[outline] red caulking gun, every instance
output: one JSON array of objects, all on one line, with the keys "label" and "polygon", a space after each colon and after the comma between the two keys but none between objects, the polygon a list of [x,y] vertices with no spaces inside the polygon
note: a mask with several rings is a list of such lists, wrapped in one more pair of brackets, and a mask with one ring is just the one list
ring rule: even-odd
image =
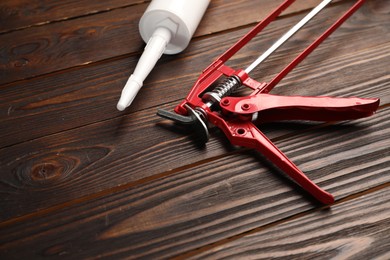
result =
[{"label": "red caulking gun", "polygon": [[[375,112],[379,105],[379,99],[317,97],[281,96],[268,94],[275,85],[362,5],[365,0],[359,0],[332,25],[268,83],[261,83],[249,77],[249,73],[325,7],[331,0],[324,0],[285,34],[249,66],[244,70],[236,70],[225,65],[226,61],[246,44],[281,13],[285,9],[292,4],[295,0],[286,0],[270,14],[204,70],[195,83],[185,100],[175,108],[175,113],[163,110],[158,110],[157,115],[182,124],[191,125],[200,135],[202,141],[207,142],[209,137],[208,124],[214,125],[221,129],[232,144],[256,149],[287,174],[304,189],[321,202],[325,204],[330,204],[334,202],[334,197],[329,193],[323,190],[313,182],[292,162],[253,124],[281,120],[302,120],[327,121],[350,120],[370,116]],[[248,87],[254,91],[249,96],[237,97],[229,95],[242,86]],[[213,84],[223,76],[227,77],[222,83]]]}]

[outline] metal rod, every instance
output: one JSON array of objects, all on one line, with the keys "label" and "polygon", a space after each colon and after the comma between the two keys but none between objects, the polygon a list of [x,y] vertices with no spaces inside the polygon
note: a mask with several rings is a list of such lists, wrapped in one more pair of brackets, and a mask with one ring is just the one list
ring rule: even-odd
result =
[{"label": "metal rod", "polygon": [[309,13],[300,21],[286,33],[273,44],[269,49],[256,59],[253,63],[248,66],[245,70],[246,73],[249,73],[263,61],[284,43],[300,29],[317,14],[328,4],[333,0],[324,0]]}]

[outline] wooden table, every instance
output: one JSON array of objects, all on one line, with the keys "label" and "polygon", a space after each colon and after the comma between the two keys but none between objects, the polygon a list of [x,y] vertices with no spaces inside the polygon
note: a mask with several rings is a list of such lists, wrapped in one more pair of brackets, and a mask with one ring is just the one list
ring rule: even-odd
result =
[{"label": "wooden table", "polygon": [[[138,0],[74,1],[3,0],[0,4],[0,170],[0,259],[27,259],[57,256],[70,259],[99,258],[256,259],[270,258],[321,259],[390,259],[390,148],[390,87],[390,6],[386,0],[370,0],[278,85],[272,93],[285,95],[381,97],[380,108],[374,116],[350,122],[312,123],[285,122],[259,126],[261,130],[313,180],[337,197],[333,206],[321,206],[257,152],[231,145],[220,131],[211,129],[211,140],[202,147],[193,133],[155,115],[158,108],[173,109],[186,95],[201,71],[282,1],[266,0],[213,0],[190,45],[183,53],[173,56],[163,56],[151,74],[131,107],[123,112],[116,111],[116,104],[123,86],[136,64],[145,46],[138,33],[138,22],[149,1]],[[342,12],[356,1],[345,0],[333,3],[250,75],[260,81],[268,81]],[[245,68],[256,56],[285,32],[320,1],[299,1],[228,62],[234,68]]]}]

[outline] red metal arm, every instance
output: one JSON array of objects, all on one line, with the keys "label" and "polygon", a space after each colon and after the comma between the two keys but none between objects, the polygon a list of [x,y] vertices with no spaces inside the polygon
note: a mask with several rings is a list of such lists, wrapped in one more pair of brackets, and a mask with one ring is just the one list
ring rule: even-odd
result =
[{"label": "red metal arm", "polygon": [[301,120],[324,121],[332,121],[351,120],[371,116],[377,109],[379,105],[379,99],[374,98],[370,99],[358,98],[354,97],[348,98],[324,97],[281,96],[266,94],[258,94],[253,96],[237,97],[226,97],[221,100],[221,108],[223,111],[241,115],[252,115],[258,112],[257,116],[261,122],[266,122],[284,120]]},{"label": "red metal arm", "polygon": [[359,0],[346,12],[331,26],[320,36],[301,53],[288,65],[277,75],[273,78],[265,88],[260,91],[263,93],[267,93],[277,84],[296,66],[304,59],[319,45],[332,33],[353,14],[356,10],[360,8],[365,1],[366,0]]},{"label": "red metal arm", "polygon": [[232,121],[225,120],[214,113],[209,115],[209,120],[223,131],[231,143],[233,144],[255,149],[262,153],[267,158],[284,172],[288,175],[304,189],[321,202],[325,204],[330,204],[334,202],[334,197],[329,193],[323,190],[310,180],[294,163],[289,160],[287,156],[276,147],[255,125],[250,122]]}]

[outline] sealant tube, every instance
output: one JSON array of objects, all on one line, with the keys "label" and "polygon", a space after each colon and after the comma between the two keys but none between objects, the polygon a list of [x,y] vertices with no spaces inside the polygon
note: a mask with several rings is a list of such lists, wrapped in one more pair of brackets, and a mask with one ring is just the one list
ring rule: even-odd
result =
[{"label": "sealant tube", "polygon": [[211,0],[153,0],[150,4],[141,18],[139,25],[139,29],[142,39],[147,43],[133,74],[129,77],[123,90],[119,101],[117,105],[117,109],[122,111],[130,105],[141,88],[145,79],[154,67],[162,54],[176,54],[184,50],[188,45],[210,1]]}]

